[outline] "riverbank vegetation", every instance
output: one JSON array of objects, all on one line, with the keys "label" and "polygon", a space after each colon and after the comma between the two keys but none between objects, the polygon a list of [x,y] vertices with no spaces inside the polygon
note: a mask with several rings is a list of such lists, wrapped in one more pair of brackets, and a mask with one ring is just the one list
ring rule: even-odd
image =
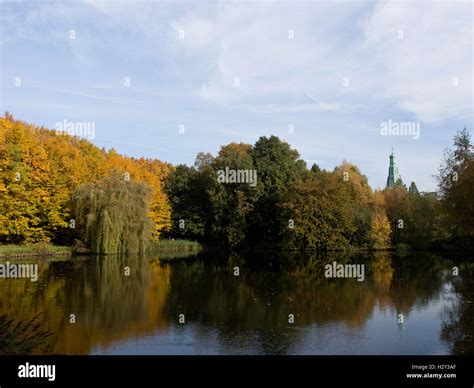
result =
[{"label": "riverbank vegetation", "polygon": [[[455,136],[453,150],[447,150],[439,171],[437,192],[420,192],[414,181],[407,185],[400,179],[394,187],[374,190],[369,186],[367,177],[354,164],[344,161],[331,171],[322,169],[314,163],[309,169],[297,151],[275,136],[259,138],[255,144],[232,143],[221,147],[217,156],[202,152],[198,153],[194,166],[181,165],[174,167],[158,160],[132,158],[120,155],[114,150],[99,149],[86,140],[20,122],[7,113],[0,122],[0,244],[22,244],[47,243],[70,246],[79,239],[91,253],[136,253],[159,247],[169,251],[192,250],[203,244],[234,250],[253,248],[275,248],[284,250],[385,249],[400,246],[422,249],[438,248],[457,249],[471,248],[474,231],[474,157],[469,132],[465,129]],[[175,240],[197,241],[195,246]],[[232,171],[239,179],[232,180]],[[252,178],[246,182],[239,178]]]},{"label": "riverbank vegetation", "polygon": [[57,246],[47,243],[38,243],[36,244],[27,245],[7,244],[0,244],[0,258],[11,257],[41,256],[66,256],[71,255],[71,247],[67,246]]},{"label": "riverbank vegetation", "polygon": [[158,241],[153,241],[148,248],[148,252],[153,254],[154,253],[197,253],[203,250],[204,246],[196,241],[182,240],[167,239],[163,239]]},{"label": "riverbank vegetation", "polygon": [[[325,250],[351,248],[366,249],[385,249],[397,246],[419,249],[472,249],[472,239],[474,232],[474,202],[472,198],[474,179],[474,154],[469,132],[465,128],[454,137],[454,150],[446,150],[438,178],[439,192],[420,192],[414,181],[407,187],[400,178],[394,187],[372,190],[365,175],[354,164],[344,161],[332,171],[322,170],[316,163],[309,169],[296,151],[276,137],[261,137],[254,145],[233,143],[222,147],[215,159],[209,154],[200,153],[193,168],[181,164],[170,175],[165,188],[172,207],[173,236],[196,240],[233,249],[243,247],[277,247],[281,249],[308,250]],[[214,177],[225,168],[237,171],[256,170],[258,175],[256,186],[234,183],[221,184]]]}]

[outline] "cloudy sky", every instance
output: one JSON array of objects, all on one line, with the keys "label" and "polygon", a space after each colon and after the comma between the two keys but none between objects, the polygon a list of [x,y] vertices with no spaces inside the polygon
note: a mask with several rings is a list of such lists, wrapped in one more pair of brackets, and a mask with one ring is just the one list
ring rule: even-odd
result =
[{"label": "cloudy sky", "polygon": [[[131,156],[156,158],[173,163],[192,164],[198,151],[208,151],[215,155],[221,145],[231,142],[254,143],[260,136],[274,134],[290,143],[310,165],[314,162],[329,170],[345,159],[358,165],[374,188],[384,186],[388,167],[388,155],[394,147],[402,177],[407,184],[413,179],[421,190],[433,190],[443,148],[450,145],[455,132],[464,127],[473,128],[473,3],[469,1],[294,1],[196,2],[146,1],[136,2],[91,0],[55,2],[2,2],[1,24],[1,111],[11,111],[16,118],[54,129],[59,121],[95,123],[94,143]],[[419,136],[383,136],[381,128],[391,122],[420,128]]]}]

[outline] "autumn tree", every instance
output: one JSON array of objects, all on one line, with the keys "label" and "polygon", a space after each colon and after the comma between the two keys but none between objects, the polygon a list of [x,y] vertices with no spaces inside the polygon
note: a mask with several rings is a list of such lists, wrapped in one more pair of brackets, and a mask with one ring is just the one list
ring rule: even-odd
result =
[{"label": "autumn tree", "polygon": [[286,190],[280,205],[282,210],[281,219],[284,226],[283,235],[284,246],[293,249],[323,250],[341,248],[347,246],[349,242],[347,236],[352,232],[352,212],[349,191],[338,175],[330,172],[322,171],[307,173],[303,179],[298,179]]},{"label": "autumn tree", "polygon": [[6,242],[28,242],[49,241],[57,229],[67,225],[62,216],[61,205],[62,192],[55,187],[55,171],[42,142],[35,134],[35,128],[25,126],[8,115],[0,120],[0,191],[2,198],[0,202],[0,238]]},{"label": "autumn tree", "polygon": [[409,214],[408,209],[408,193],[406,189],[403,185],[396,185],[390,188],[388,187],[383,190],[386,214],[391,225],[392,235],[391,239],[393,244],[397,244],[402,243],[404,238],[406,225],[409,220],[408,217]]},{"label": "autumn tree", "polygon": [[372,197],[372,190],[368,183],[368,178],[360,172],[358,167],[344,160],[341,164],[334,169],[334,173],[338,176],[349,193],[352,212],[351,220],[351,224],[346,231],[348,233],[347,237],[351,244],[359,246],[365,245],[369,243],[372,218],[370,204]]},{"label": "autumn tree", "polygon": [[71,205],[72,195],[78,186],[88,182],[94,182],[116,170],[136,181],[142,181],[149,185],[152,191],[149,217],[153,220],[152,238],[157,239],[171,229],[171,208],[163,187],[165,179],[173,169],[171,165],[152,159],[137,159],[118,154],[115,150],[106,151],[95,146],[87,140],[28,124],[14,119],[9,113],[0,119],[0,197],[0,242],[26,243],[44,241],[51,241],[64,244],[71,243],[76,236]]},{"label": "autumn tree", "polygon": [[369,247],[373,249],[385,249],[390,247],[392,231],[390,223],[385,210],[385,198],[383,192],[377,189],[372,196],[371,207],[371,222],[369,232]]}]

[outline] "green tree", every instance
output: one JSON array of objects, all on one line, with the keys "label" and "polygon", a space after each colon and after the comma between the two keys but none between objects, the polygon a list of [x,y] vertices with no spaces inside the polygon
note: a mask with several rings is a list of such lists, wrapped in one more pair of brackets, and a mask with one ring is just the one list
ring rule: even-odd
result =
[{"label": "green tree", "polygon": [[405,227],[402,242],[409,244],[412,248],[428,248],[435,245],[433,244],[442,237],[442,227],[438,202],[435,193],[430,193],[420,192],[413,181],[408,190],[406,198],[406,208]]},{"label": "green tree", "polygon": [[84,241],[94,253],[105,254],[126,254],[144,252],[151,233],[152,223],[148,216],[151,198],[151,190],[145,183],[129,180],[122,174],[115,172],[97,182],[84,184],[78,187],[73,197],[73,201],[77,226]]},{"label": "green tree", "polygon": [[274,243],[279,241],[282,228],[281,221],[280,207],[278,205],[281,201],[283,195],[296,179],[303,178],[307,170],[305,162],[301,160],[298,152],[290,147],[288,143],[282,141],[276,136],[268,137],[260,137],[253,147],[252,153],[253,163],[258,175],[257,191],[256,195],[257,199],[251,218],[250,232],[249,235],[252,245],[259,242],[265,242]]},{"label": "green tree", "polygon": [[214,160],[213,155],[209,153],[199,152],[196,157],[194,164],[194,167],[199,171],[201,171],[205,166],[209,166],[212,162]]},{"label": "green tree", "polygon": [[439,170],[438,181],[438,193],[441,199],[446,220],[454,237],[471,238],[474,236],[474,202],[472,198],[474,190],[474,151],[469,132],[465,127],[454,136],[454,150],[445,149],[444,160]]},{"label": "green tree", "polygon": [[213,217],[210,200],[209,196],[207,192],[214,183],[213,170],[212,166],[202,166],[200,171],[185,165],[179,165],[168,177],[165,184],[165,191],[169,198],[172,210],[172,235],[181,238],[194,240],[205,241],[209,239],[210,224],[213,222]]},{"label": "green tree", "polygon": [[248,222],[248,218],[254,208],[254,205],[258,191],[252,182],[218,182],[218,174],[222,174],[226,171],[244,171],[248,178],[254,169],[252,154],[252,145],[241,143],[231,143],[231,144],[221,147],[220,152],[212,164],[215,174],[215,182],[212,182],[207,192],[212,204],[212,213],[214,216],[212,227],[214,241],[222,243],[228,247],[235,248],[244,241],[247,236]]}]

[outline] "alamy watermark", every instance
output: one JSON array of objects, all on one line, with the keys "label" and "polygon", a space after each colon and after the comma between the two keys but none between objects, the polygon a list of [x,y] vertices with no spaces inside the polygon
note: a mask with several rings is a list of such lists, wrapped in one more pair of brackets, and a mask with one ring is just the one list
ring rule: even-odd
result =
[{"label": "alamy watermark", "polygon": [[360,282],[364,281],[365,277],[365,264],[338,264],[335,260],[333,263],[325,265],[325,278],[356,278]]},{"label": "alamy watermark", "polygon": [[414,140],[418,140],[420,137],[420,122],[401,122],[393,121],[390,119],[386,122],[382,122],[380,125],[380,134],[383,136],[411,136]]},{"label": "alamy watermark", "polygon": [[8,260],[4,263],[0,263],[0,278],[30,278],[31,282],[36,282],[38,278],[38,264],[24,264],[10,263]]},{"label": "alamy watermark", "polygon": [[60,135],[66,135],[75,136],[91,140],[95,139],[95,122],[75,122],[65,119],[62,121],[56,122],[55,126],[56,128],[56,133]]},{"label": "alamy watermark", "polygon": [[29,364],[29,362],[24,363],[26,364],[19,365],[18,370],[18,378],[45,378],[49,381],[55,381],[55,365],[41,365]]},{"label": "alamy watermark", "polygon": [[255,187],[257,183],[257,170],[250,170],[244,169],[240,170],[230,169],[227,166],[224,171],[221,169],[217,171],[217,181],[220,183],[245,183],[250,185],[251,187]]}]

